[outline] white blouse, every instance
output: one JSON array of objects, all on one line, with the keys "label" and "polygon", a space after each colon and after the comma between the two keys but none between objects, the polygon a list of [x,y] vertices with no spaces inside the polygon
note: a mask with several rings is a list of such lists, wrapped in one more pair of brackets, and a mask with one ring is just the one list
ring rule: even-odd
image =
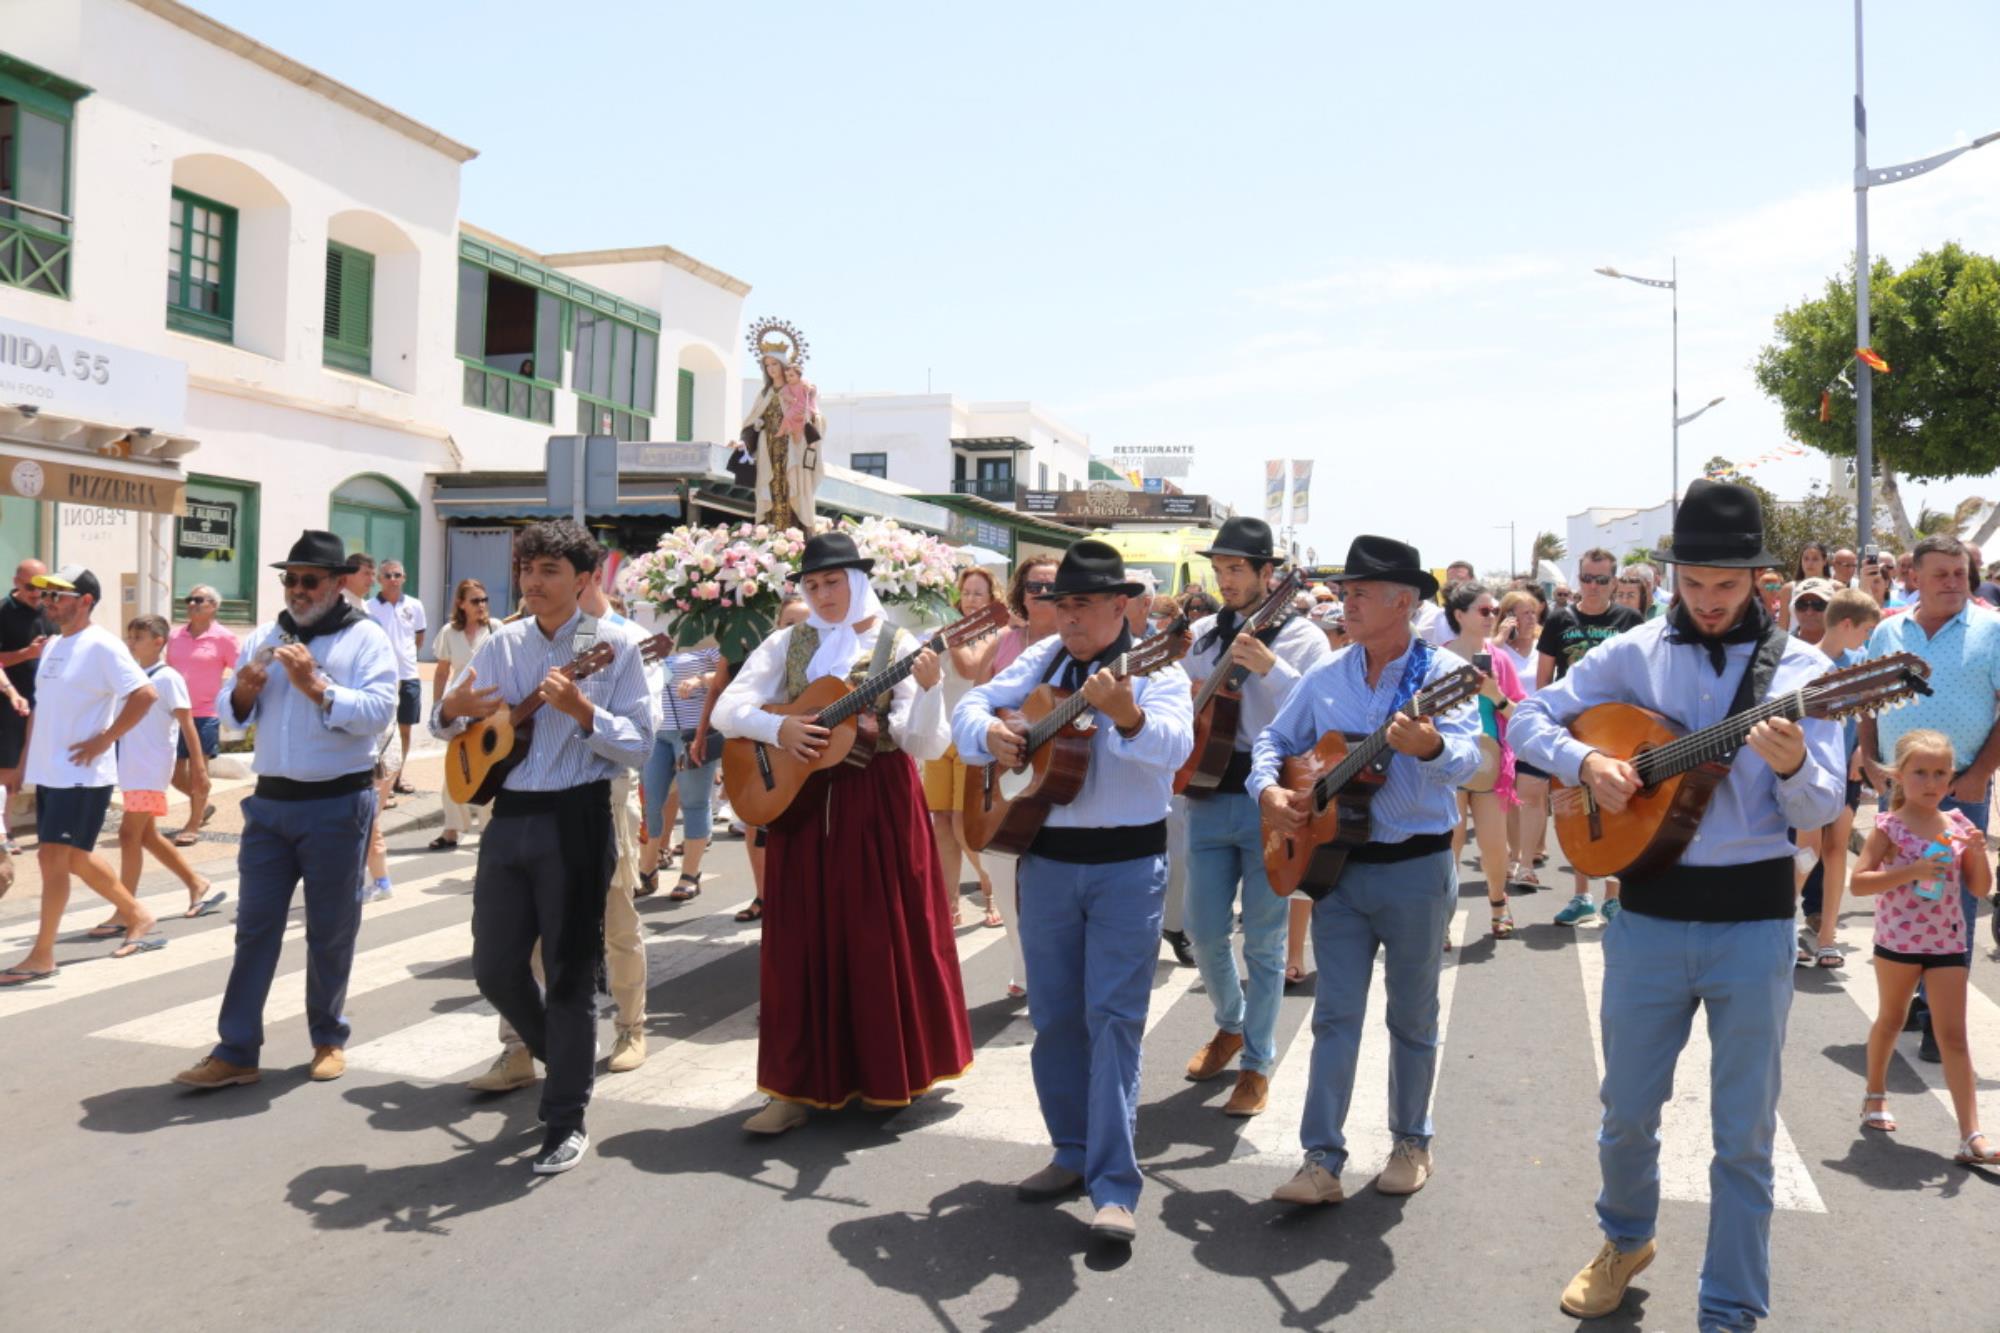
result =
[{"label": "white blouse", "polygon": [[[792,630],[791,626],[774,633],[754,650],[715,703],[710,725],[725,736],[754,739],[770,745],[777,745],[782,716],[764,711],[764,705],[782,700],[786,660]],[[901,749],[918,761],[941,758],[951,742],[942,689],[921,690],[912,677],[906,677],[891,690],[888,720],[892,737]],[[872,657],[881,624],[858,634],[859,654]]]}]

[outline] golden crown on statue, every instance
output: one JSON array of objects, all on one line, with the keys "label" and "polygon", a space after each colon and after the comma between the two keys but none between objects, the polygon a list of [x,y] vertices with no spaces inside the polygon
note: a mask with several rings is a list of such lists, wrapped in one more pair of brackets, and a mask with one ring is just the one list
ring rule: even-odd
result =
[{"label": "golden crown on statue", "polygon": [[802,366],[809,356],[809,346],[803,334],[789,321],[766,318],[753,323],[747,335],[746,343],[754,358],[760,361],[766,357],[776,357],[789,366]]}]

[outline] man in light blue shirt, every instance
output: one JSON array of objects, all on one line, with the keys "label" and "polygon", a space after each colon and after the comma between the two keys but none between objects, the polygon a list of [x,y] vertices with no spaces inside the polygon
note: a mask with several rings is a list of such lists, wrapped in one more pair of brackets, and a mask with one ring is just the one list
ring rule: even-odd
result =
[{"label": "man in light blue shirt", "polygon": [[257,1082],[263,1011],[278,960],[293,893],[303,883],[307,946],[306,1011],[314,1051],[309,1076],[317,1082],[340,1077],[350,1030],[342,1009],[359,928],[361,869],[376,806],[373,779],[376,742],[395,714],[397,669],[393,649],[382,629],[342,596],[340,578],[354,569],[337,534],[307,530],[277,568],[283,571],[286,610],[245,640],[225,709],[234,726],[256,725],[255,794],[244,802],[245,829],[239,851],[239,892],[234,959],[222,1003],[217,1047],[174,1081],[206,1089]]},{"label": "man in light blue shirt", "polygon": [[[1772,716],[1748,729],[1676,864],[1623,876],[1622,911],[1604,929],[1602,1120],[1598,1140],[1602,1186],[1596,1209],[1605,1240],[1596,1258],[1572,1279],[1560,1302],[1569,1314],[1590,1319],[1616,1311],[1632,1278],[1653,1261],[1660,1190],[1658,1125],[1696,1010],[1705,1008],[1713,1059],[1710,1094],[1713,1143],[1709,1237],[1699,1286],[1698,1327],[1705,1333],[1750,1329],[1769,1314],[1769,1231],[1773,1202],[1773,1148],[1784,1036],[1793,990],[1795,883],[1790,829],[1830,825],[1844,804],[1846,758],[1838,724]],[[1751,705],[1801,688],[1831,669],[1824,655],[1775,626],[1754,589],[1756,571],[1780,564],[1765,548],[1760,502],[1745,486],[1697,480],[1682,498],[1668,562],[1678,566],[1678,597],[1672,612],[1605,643],[1513,710],[1508,737],[1518,757],[1587,792],[1607,817],[1623,813],[1645,783],[1632,763],[1580,740],[1568,730],[1587,709],[1613,703],[1652,710],[1683,733],[1714,726]]]},{"label": "man in light blue shirt", "polygon": [[1125,613],[1141,586],[1127,578],[1119,552],[1104,542],[1086,539],[1068,549],[1046,600],[1055,603],[1057,634],[1030,647],[993,681],[968,691],[954,711],[951,730],[961,758],[970,766],[1024,763],[1026,724],[997,710],[1016,709],[1043,683],[1081,692],[1096,714],[1090,761],[1081,790],[1070,803],[1055,806],[1018,865],[1019,928],[1028,974],[1030,1017],[1036,1032],[1032,1061],[1037,1094],[1055,1150],[1052,1162],[1016,1186],[1024,1201],[1051,1201],[1085,1188],[1097,1209],[1091,1230],[1113,1243],[1130,1243],[1141,1183],[1133,1137],[1139,1094],[1140,1049],[1159,946],[1166,881],[1166,818],[1174,775],[1192,749],[1191,693],[1184,671],[1174,664],[1137,679],[1108,669],[1134,646]]},{"label": "man in light blue shirt", "polygon": [[1468,664],[1412,634],[1412,612],[1439,591],[1415,548],[1390,538],[1364,535],[1353,540],[1342,576],[1349,645],[1306,674],[1255,743],[1247,790],[1258,802],[1266,828],[1297,831],[1312,813],[1312,793],[1277,784],[1282,760],[1308,751],[1329,731],[1361,735],[1385,726],[1391,753],[1382,785],[1371,800],[1369,843],[1350,852],[1337,880],[1313,905],[1311,931],[1318,978],[1307,1102],[1300,1133],[1306,1160],[1273,1198],[1300,1205],[1338,1202],[1344,1198],[1338,1175],[1348,1155],[1343,1125],[1352,1094],[1373,959],[1378,949],[1385,951],[1386,1021],[1392,1044],[1389,1090],[1393,1156],[1375,1184],[1383,1194],[1411,1194],[1422,1188],[1432,1171],[1430,1097],[1436,1070],[1441,952],[1458,889],[1449,842],[1459,818],[1456,790],[1478,767],[1478,713],[1464,707],[1434,718],[1413,718],[1407,707],[1423,686]]}]

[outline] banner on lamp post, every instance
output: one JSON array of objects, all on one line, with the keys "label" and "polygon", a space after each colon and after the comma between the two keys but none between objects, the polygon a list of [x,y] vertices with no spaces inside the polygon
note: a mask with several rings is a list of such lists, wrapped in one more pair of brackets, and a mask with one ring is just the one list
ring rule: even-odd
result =
[{"label": "banner on lamp post", "polygon": [[1291,490],[1291,524],[1302,525],[1308,522],[1311,474],[1313,465],[1311,460],[1293,460],[1291,464],[1292,471]]},{"label": "banner on lamp post", "polygon": [[1273,459],[1266,462],[1266,480],[1265,517],[1267,523],[1275,526],[1283,524],[1286,505],[1286,461]]}]

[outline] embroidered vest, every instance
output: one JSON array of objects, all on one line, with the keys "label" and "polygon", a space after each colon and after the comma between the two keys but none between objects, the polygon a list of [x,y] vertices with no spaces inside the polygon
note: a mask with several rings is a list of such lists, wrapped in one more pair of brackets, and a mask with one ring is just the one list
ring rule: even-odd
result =
[{"label": "embroidered vest", "polygon": [[[809,624],[802,623],[793,627],[787,649],[783,687],[783,702],[789,703],[803,693],[809,682],[807,673],[811,660],[819,645],[819,632]],[[876,647],[872,655],[858,658],[846,678],[851,685],[857,685],[868,676],[888,666],[896,654],[915,650],[904,645],[907,637],[901,629],[884,626],[878,633]],[[883,693],[876,701],[875,710],[881,720],[877,752],[898,750],[887,721],[893,691]]]}]

